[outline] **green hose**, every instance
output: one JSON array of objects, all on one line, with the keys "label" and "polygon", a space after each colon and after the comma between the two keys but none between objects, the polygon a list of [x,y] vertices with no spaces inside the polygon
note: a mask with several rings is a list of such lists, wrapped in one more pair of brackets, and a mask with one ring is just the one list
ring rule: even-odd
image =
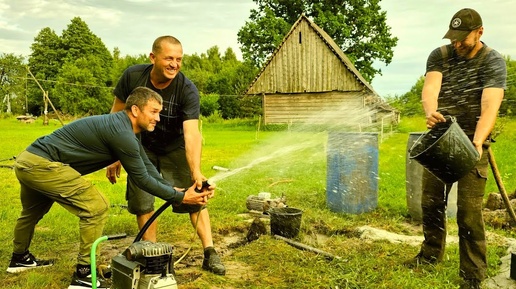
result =
[{"label": "green hose", "polygon": [[96,249],[99,243],[109,239],[109,237],[107,236],[103,236],[99,238],[93,243],[90,255],[91,261],[91,275],[92,285],[92,289],[97,289],[97,285],[96,266]]},{"label": "green hose", "polygon": [[127,235],[124,233],[120,234],[103,236],[99,238],[93,243],[90,254],[91,270],[92,289],[97,289],[97,284],[96,257],[96,249],[99,243],[108,240],[121,239],[126,237]]}]

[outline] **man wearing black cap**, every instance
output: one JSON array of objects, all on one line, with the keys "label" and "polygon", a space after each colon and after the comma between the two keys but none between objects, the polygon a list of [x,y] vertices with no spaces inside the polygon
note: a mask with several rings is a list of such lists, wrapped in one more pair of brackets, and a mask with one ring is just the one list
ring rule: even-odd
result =
[{"label": "man wearing black cap", "polygon": [[[459,231],[460,275],[464,280],[460,288],[480,288],[480,283],[485,279],[487,267],[485,232],[482,214],[482,205],[488,169],[487,148],[506,86],[506,67],[503,57],[480,40],[484,32],[482,20],[479,14],[473,9],[465,8],[455,13],[450,22],[448,31],[443,38],[450,39],[451,44],[443,46],[432,51],[427,60],[425,80],[422,92],[422,101],[426,116],[426,126],[430,129],[437,123],[446,121],[443,115],[452,115],[472,142],[480,155],[480,160],[472,170],[458,181],[457,200],[458,209],[457,220]],[[424,264],[435,264],[443,259],[446,237],[446,205],[449,192],[452,184],[445,184],[426,170],[423,175],[422,205],[424,241],[420,251],[416,257],[405,262],[408,267]]]}]

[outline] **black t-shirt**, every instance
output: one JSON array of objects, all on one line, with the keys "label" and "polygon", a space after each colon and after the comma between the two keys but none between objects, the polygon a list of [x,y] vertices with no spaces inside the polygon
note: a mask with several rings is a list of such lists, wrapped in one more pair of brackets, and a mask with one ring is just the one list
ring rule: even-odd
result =
[{"label": "black t-shirt", "polygon": [[438,109],[441,113],[455,116],[459,125],[465,132],[469,136],[474,135],[476,125],[481,112],[481,98],[483,89],[491,87],[506,89],[506,63],[502,56],[496,51],[492,49],[487,49],[487,45],[484,44],[480,51],[471,59],[466,59],[458,56],[455,52],[451,44],[446,46],[448,56],[444,58],[440,47],[431,52],[428,58],[426,68],[426,72],[435,71],[441,72],[443,76],[441,88],[438,99]]},{"label": "black t-shirt", "polygon": [[141,86],[149,88],[155,91],[161,95],[163,99],[163,109],[160,113],[160,121],[153,132],[145,132],[141,134],[142,144],[148,149],[158,154],[165,154],[179,147],[184,146],[183,121],[194,119],[199,119],[200,111],[200,99],[198,91],[196,87],[183,73],[179,72],[168,87],[162,90],[155,88],[150,80],[150,74],[153,64],[142,64],[132,66],[126,69],[123,74],[113,92],[116,97],[125,102],[130,93],[137,87]]}]

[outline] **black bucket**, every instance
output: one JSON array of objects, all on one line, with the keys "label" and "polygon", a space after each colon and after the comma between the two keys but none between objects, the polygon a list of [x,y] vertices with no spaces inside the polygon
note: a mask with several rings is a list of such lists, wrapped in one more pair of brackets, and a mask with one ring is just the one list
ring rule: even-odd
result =
[{"label": "black bucket", "polygon": [[459,126],[454,117],[446,116],[446,122],[437,124],[430,130],[421,135],[415,142],[409,151],[409,155],[410,159],[414,159],[439,179],[445,183],[454,183],[465,175],[475,166],[479,159],[479,154],[471,141]]},{"label": "black bucket", "polygon": [[272,235],[278,235],[282,236],[286,238],[293,238],[297,236],[300,230],[302,213],[300,209],[289,207],[285,207],[281,208],[272,208],[268,211],[270,216],[270,220],[271,232]]}]

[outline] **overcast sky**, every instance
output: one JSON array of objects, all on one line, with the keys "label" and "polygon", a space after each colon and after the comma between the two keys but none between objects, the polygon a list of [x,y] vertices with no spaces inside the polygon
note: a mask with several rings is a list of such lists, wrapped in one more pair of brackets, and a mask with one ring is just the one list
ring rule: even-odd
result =
[{"label": "overcast sky", "polygon": [[[30,46],[41,29],[48,27],[60,35],[74,17],[79,17],[86,22],[92,32],[100,38],[111,52],[117,46],[123,55],[148,54],[155,38],[162,35],[174,35],[182,42],[185,54],[204,53],[216,44],[222,53],[230,46],[241,58],[236,34],[249,18],[250,10],[256,6],[252,0],[72,0],[0,0],[0,53],[13,53],[26,56],[30,54]],[[516,18],[513,14],[516,9],[516,1],[512,0],[382,0],[381,5],[388,18],[387,22],[393,35],[399,38],[392,63],[386,67],[379,63],[376,67],[382,69],[383,75],[375,78],[372,82],[374,89],[382,96],[406,93],[424,72],[426,59],[431,50],[448,42],[442,38],[454,13],[462,8],[468,7],[476,9],[483,17],[485,33],[481,40],[501,53],[516,60]]]}]

